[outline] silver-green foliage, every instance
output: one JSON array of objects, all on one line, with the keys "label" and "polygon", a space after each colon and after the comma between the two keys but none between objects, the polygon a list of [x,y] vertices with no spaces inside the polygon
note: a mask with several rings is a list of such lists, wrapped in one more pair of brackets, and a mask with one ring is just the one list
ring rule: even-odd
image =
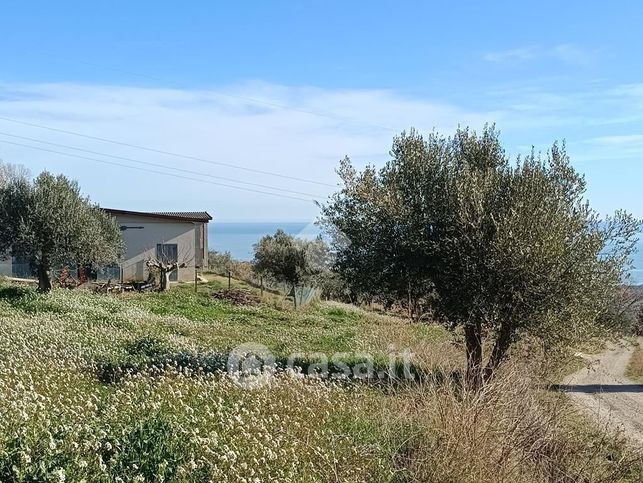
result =
[{"label": "silver-green foliage", "polygon": [[321,237],[311,241],[296,238],[286,233],[282,230],[277,230],[275,234],[262,237],[255,246],[255,251],[253,265],[256,273],[270,278],[277,282],[286,284],[292,288],[296,305],[296,289],[304,284],[317,285],[317,278],[328,270],[330,256],[328,247]]},{"label": "silver-green foliage", "polygon": [[[333,232],[342,234],[337,245],[339,271],[357,285],[402,297],[406,288],[415,296],[433,292],[432,307],[436,315],[453,326],[464,326],[470,381],[479,385],[484,375],[491,375],[515,340],[528,333],[541,338],[548,347],[586,336],[625,276],[640,223],[621,210],[611,217],[601,219],[585,200],[586,181],[572,167],[563,145],[555,144],[542,156],[533,152],[512,162],[503,150],[496,129],[486,127],[481,134],[461,128],[449,139],[434,132],[425,138],[414,131],[395,137],[390,160],[379,172],[370,166],[359,174],[346,159],[338,171],[345,185],[323,209],[324,220]],[[493,345],[485,368],[482,351],[484,336],[491,336]]]},{"label": "silver-green foliage", "polygon": [[230,252],[229,251],[221,252],[210,250],[208,253],[208,264],[207,268],[211,271],[220,275],[226,275],[231,269],[234,261]]},{"label": "silver-green foliage", "polygon": [[51,288],[50,271],[54,265],[72,263],[96,266],[117,261],[123,250],[123,243],[119,227],[114,218],[81,195],[78,184],[61,175],[56,176],[44,171],[33,181],[21,176],[14,177],[0,189],[0,253],[6,253],[28,261],[37,271],[41,290],[46,291]]},{"label": "silver-green foliage", "polygon": [[8,184],[13,181],[20,179],[27,179],[29,176],[29,170],[22,165],[11,164],[0,161],[0,189]]}]

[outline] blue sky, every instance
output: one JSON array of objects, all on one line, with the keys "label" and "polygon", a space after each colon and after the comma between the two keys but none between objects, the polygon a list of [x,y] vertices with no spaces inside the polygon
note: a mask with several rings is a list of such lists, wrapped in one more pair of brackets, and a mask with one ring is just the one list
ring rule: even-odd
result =
[{"label": "blue sky", "polygon": [[[409,127],[450,133],[458,124],[476,126],[495,121],[511,154],[546,148],[555,139],[566,139],[574,165],[588,177],[590,202],[603,214],[623,207],[642,218],[643,144],[643,32],[643,3],[623,1],[617,7],[601,2],[412,2],[281,1],[269,2],[15,2],[5,2],[0,23],[0,118],[0,153],[1,160],[27,165],[35,174],[44,168],[76,177],[87,194],[104,206],[143,210],[208,209],[218,220],[310,221],[318,214],[310,195],[323,200],[336,182],[334,167],[345,154],[360,165],[385,162],[393,134]],[[148,148],[144,149],[100,141],[96,137]],[[265,175],[256,171],[280,173],[291,178]],[[186,155],[179,158],[158,151]],[[271,191],[280,197],[255,192]]]}]

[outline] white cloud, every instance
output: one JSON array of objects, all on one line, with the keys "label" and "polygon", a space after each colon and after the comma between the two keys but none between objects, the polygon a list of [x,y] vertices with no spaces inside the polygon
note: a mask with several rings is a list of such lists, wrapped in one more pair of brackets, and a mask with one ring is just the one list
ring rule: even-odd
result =
[{"label": "white cloud", "polygon": [[631,135],[618,135],[604,136],[598,137],[588,140],[588,142],[605,146],[622,146],[631,147],[636,146],[643,147],[643,134],[635,134]]},{"label": "white cloud", "polygon": [[523,61],[535,58],[540,52],[540,48],[535,46],[525,47],[500,51],[488,52],[483,56],[484,60],[492,62],[502,62]]},{"label": "white cloud", "polygon": [[599,136],[585,140],[585,144],[590,147],[581,159],[588,161],[599,160],[629,160],[639,163],[643,157],[643,134],[629,134],[627,135],[615,135]]},{"label": "white cloud", "polygon": [[549,49],[549,54],[558,59],[568,64],[577,65],[587,65],[591,63],[593,59],[593,53],[572,44],[560,44]]},{"label": "white cloud", "polygon": [[[640,84],[613,86],[589,83],[576,85],[576,90],[556,88],[556,82],[531,79],[531,83],[492,89],[472,101],[481,107],[475,110],[424,98],[403,96],[389,89],[323,89],[309,86],[297,87],[256,82],[206,89],[172,89],[108,85],[58,84],[0,85],[0,115],[52,127],[198,157],[335,184],[334,170],[342,156],[349,155],[359,166],[386,161],[393,135],[412,126],[425,132],[434,128],[444,133],[452,132],[458,124],[479,128],[486,122],[496,122],[509,153],[527,152],[530,145],[547,146],[555,139],[567,139],[573,161],[588,162],[611,160],[634,163],[643,155],[641,131],[643,94]],[[0,160],[24,163],[35,174],[45,168],[77,178],[86,193],[103,205],[142,210],[175,210],[208,209],[219,219],[312,221],[319,211],[312,203],[274,197],[83,160],[6,144],[2,140],[94,157],[101,157],[0,135]],[[313,194],[323,199],[334,188],[247,172],[187,159],[173,157],[7,122],[0,119],[0,131],[186,170]],[[236,183],[185,173],[179,174],[217,183]],[[128,161],[102,158],[106,161],[137,165]],[[597,170],[597,187],[606,180]],[[603,203],[611,209],[611,196]]]},{"label": "white cloud", "polygon": [[[360,164],[385,160],[393,134],[413,126],[425,130],[452,131],[459,123],[480,126],[489,119],[489,113],[469,111],[448,104],[408,98],[387,90],[322,89],[313,87],[292,87],[255,82],[241,85],[216,88],[187,90],[106,85],[56,84],[0,85],[0,110],[2,116],[153,148],[334,184],[334,170],[340,158],[348,154]],[[278,198],[112,166],[16,146],[0,142],[0,158],[10,162],[21,162],[37,173],[44,168],[76,177],[86,193],[104,205],[134,209],[209,209],[220,219],[276,220],[280,219],[307,220],[316,216],[318,210],[310,203]],[[109,154],[261,184],[326,196],[332,188],[232,169],[130,148],[0,120],[0,131]],[[0,135],[0,139],[78,154],[73,151]],[[103,158],[108,161],[136,165],[127,161]]]},{"label": "white cloud", "polygon": [[499,51],[489,52],[483,55],[483,59],[490,62],[499,63],[513,63],[546,59],[554,59],[569,65],[582,66],[590,64],[593,60],[595,52],[584,49],[570,43],[565,43],[547,47],[539,46],[530,46]]}]

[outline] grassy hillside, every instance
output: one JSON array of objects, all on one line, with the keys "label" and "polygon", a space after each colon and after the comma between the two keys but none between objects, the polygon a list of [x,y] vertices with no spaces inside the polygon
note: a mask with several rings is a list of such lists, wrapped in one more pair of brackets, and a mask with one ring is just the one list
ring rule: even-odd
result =
[{"label": "grassy hillside", "polygon": [[[637,458],[623,442],[585,424],[559,394],[546,394],[538,381],[521,367],[510,370],[480,394],[467,394],[456,383],[463,355],[446,331],[436,326],[411,324],[402,319],[369,313],[347,305],[323,302],[296,312],[272,295],[256,306],[238,306],[212,296],[225,282],[215,279],[195,294],[189,286],[180,286],[165,294],[100,295],[79,291],[56,290],[44,296],[28,288],[0,284],[0,481],[134,481],[309,482],[518,481],[637,480],[640,476]],[[298,351],[303,359],[340,352],[357,361],[365,351],[384,364],[391,349],[414,351],[416,367],[433,377],[404,386],[331,381],[280,373],[268,386],[250,390],[242,389],[218,369],[230,348],[249,342],[264,344],[280,359]]]}]

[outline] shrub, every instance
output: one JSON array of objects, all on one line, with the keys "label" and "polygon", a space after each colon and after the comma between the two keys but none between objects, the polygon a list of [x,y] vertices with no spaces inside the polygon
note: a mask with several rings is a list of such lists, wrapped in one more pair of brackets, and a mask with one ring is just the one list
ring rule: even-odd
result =
[{"label": "shrub", "polygon": [[231,254],[227,251],[222,253],[212,250],[208,251],[208,270],[209,270],[219,275],[226,275],[231,268],[233,261]]},{"label": "shrub", "polygon": [[135,356],[139,356],[154,357],[169,353],[169,348],[165,341],[155,336],[146,335],[129,343],[126,347],[128,354]]}]

